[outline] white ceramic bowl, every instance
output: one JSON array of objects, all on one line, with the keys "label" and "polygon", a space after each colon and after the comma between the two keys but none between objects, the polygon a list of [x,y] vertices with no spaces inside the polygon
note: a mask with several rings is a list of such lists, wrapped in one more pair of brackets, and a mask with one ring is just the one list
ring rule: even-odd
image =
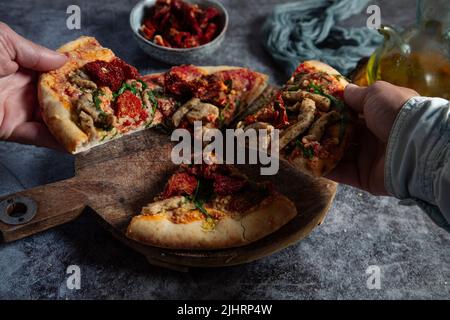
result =
[{"label": "white ceramic bowl", "polygon": [[151,7],[155,4],[156,0],[143,0],[136,4],[130,14],[130,25],[133,31],[134,37],[142,50],[150,56],[158,60],[172,65],[189,64],[201,64],[203,60],[209,56],[220,47],[224,39],[228,27],[229,19],[228,13],[222,4],[215,0],[190,0],[187,2],[197,4],[201,7],[213,7],[219,10],[220,14],[220,19],[219,28],[220,32],[217,37],[210,42],[200,46],[192,48],[169,48],[158,45],[142,36],[139,31],[143,21],[145,8]]}]

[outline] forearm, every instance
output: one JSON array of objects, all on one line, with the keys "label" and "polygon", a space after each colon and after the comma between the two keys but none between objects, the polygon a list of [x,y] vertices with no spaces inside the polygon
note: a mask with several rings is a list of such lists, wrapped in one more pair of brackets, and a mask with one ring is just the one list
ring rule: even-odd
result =
[{"label": "forearm", "polygon": [[413,98],[405,104],[398,116],[391,133],[387,150],[387,156],[385,166],[385,184],[388,192],[399,199],[412,199],[424,209],[436,223],[450,231],[450,106],[448,100],[424,98]]}]

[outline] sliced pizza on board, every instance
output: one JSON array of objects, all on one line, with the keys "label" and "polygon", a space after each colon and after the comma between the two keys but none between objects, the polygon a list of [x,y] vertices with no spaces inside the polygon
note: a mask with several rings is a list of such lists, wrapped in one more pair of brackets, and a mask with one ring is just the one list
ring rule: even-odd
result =
[{"label": "sliced pizza on board", "polygon": [[280,129],[280,138],[279,142],[280,156],[285,159],[299,170],[308,174],[319,177],[324,176],[332,171],[342,158],[348,146],[353,130],[353,124],[354,116],[351,110],[345,106],[343,95],[348,82],[338,71],[320,61],[306,61],[299,66],[284,87],[278,91],[267,105],[238,123],[238,127],[243,129],[254,128]]},{"label": "sliced pizza on board", "polygon": [[134,217],[128,227],[127,237],[141,243],[152,246],[174,249],[189,249],[206,250],[219,249],[243,246],[256,241],[276,231],[293,219],[298,214],[295,205],[286,197],[275,191],[271,184],[253,182],[234,167],[225,165],[193,165],[183,166],[170,177],[163,191],[154,201],[143,208],[140,215]]},{"label": "sliced pizza on board", "polygon": [[81,37],[62,46],[58,51],[66,55],[70,60],[61,68],[41,75],[38,86],[38,94],[44,120],[53,135],[71,153],[81,152],[126,134],[156,126],[164,122],[169,122],[172,128],[187,127],[195,120],[201,120],[206,126],[220,127],[229,123],[237,113],[257,98],[265,89],[268,77],[245,68],[233,67],[205,67],[185,66],[175,67],[165,73],[141,77],[137,69],[115,56],[112,50],[102,47],[94,37]]}]

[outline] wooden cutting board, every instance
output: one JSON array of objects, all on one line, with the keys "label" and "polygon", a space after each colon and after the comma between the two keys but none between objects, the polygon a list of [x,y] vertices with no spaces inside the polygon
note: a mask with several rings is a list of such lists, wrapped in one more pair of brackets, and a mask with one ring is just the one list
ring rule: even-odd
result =
[{"label": "wooden cutting board", "polygon": [[[107,228],[115,237],[133,249],[145,255],[150,263],[161,266],[184,271],[189,267],[214,267],[235,265],[250,262],[272,254],[295,243],[310,234],[324,219],[336,192],[336,184],[328,180],[312,178],[297,172],[284,163],[280,163],[280,170],[277,176],[260,178],[258,166],[238,166],[242,171],[252,178],[272,181],[276,188],[295,202],[299,215],[277,232],[259,241],[244,247],[224,250],[204,251],[171,250],[145,246],[128,239],[124,235],[127,226],[133,216],[139,213],[142,207],[151,201],[163,188],[168,178],[176,168],[169,158],[173,144],[168,135],[160,131],[150,129],[120,139],[98,147],[88,152],[76,156],[75,164],[76,172],[74,178],[42,186],[0,198],[0,216],[12,218],[10,223],[18,223],[14,225],[0,221],[0,230],[4,242],[15,241],[73,220],[88,211],[94,212],[103,226]],[[37,210],[34,217],[26,217],[33,209]]]}]

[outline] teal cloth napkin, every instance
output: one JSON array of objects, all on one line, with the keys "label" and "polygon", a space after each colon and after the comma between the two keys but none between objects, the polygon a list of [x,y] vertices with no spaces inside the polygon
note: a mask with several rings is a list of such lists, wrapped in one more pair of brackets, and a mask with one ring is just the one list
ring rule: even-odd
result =
[{"label": "teal cloth napkin", "polygon": [[264,46],[269,52],[285,69],[288,74],[292,73],[301,61],[313,59],[320,60],[329,64],[345,75],[349,74],[362,57],[370,56],[383,40],[381,35],[365,26],[358,28],[345,28],[337,26],[337,23],[366,10],[370,0],[305,0],[276,6],[273,12],[266,21],[263,27],[263,36]]}]

